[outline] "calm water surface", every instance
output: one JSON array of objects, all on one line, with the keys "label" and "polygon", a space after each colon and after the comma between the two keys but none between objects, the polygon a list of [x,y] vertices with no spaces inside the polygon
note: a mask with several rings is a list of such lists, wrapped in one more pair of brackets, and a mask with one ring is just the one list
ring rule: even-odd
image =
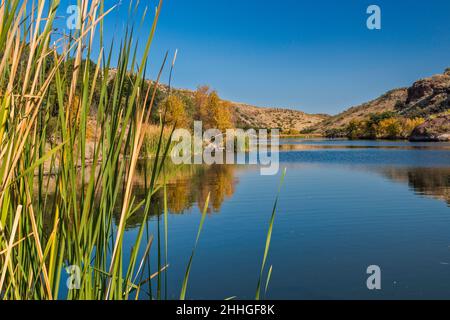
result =
[{"label": "calm water surface", "polygon": [[[381,299],[450,298],[450,143],[419,143],[376,141],[344,141],[286,139],[280,155],[281,167],[288,168],[278,207],[268,264],[274,266],[267,297],[271,299]],[[169,247],[169,267],[165,276],[161,277],[162,289],[161,295],[170,299],[178,299],[184,274],[194,243],[201,213],[207,194],[211,191],[211,204],[192,266],[187,295],[187,299],[223,299],[234,296],[240,299],[254,299],[271,210],[281,176],[261,176],[257,166],[199,166],[184,169],[173,178],[168,188],[170,214],[168,231]],[[369,265],[380,265],[382,273],[382,291],[369,291],[366,286],[366,270]],[[159,223],[163,264],[164,226],[160,208],[148,223],[149,232],[157,237]],[[130,246],[137,233],[137,225],[131,221],[126,237]],[[152,249],[150,274],[157,269],[157,240]],[[150,289],[155,297],[157,283],[155,278]]]}]

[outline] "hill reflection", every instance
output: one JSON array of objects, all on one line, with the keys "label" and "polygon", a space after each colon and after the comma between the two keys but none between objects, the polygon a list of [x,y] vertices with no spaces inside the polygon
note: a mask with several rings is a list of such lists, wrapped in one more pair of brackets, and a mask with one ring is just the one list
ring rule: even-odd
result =
[{"label": "hill reflection", "polygon": [[447,203],[450,207],[450,168],[435,168],[431,167],[425,168],[386,167],[384,167],[376,171],[391,180],[408,184],[411,190],[417,194],[448,202]]},{"label": "hill reflection", "polygon": [[[188,213],[195,208],[202,212],[208,193],[211,193],[208,210],[209,214],[219,213],[225,201],[233,197],[238,181],[236,175],[238,166],[227,165],[214,165],[212,166],[188,166],[171,168],[167,176],[167,206],[170,214],[183,214]],[[389,180],[408,185],[412,192],[420,196],[424,196],[446,202],[450,208],[450,168],[422,167],[382,166],[363,166],[363,170],[381,175]],[[159,189],[153,197],[151,217],[162,215],[164,211],[164,194],[163,189]],[[143,170],[141,166],[140,174],[136,179],[135,196],[137,202],[145,198],[146,192]],[[143,207],[128,219],[127,227],[132,228],[142,223]]]}]

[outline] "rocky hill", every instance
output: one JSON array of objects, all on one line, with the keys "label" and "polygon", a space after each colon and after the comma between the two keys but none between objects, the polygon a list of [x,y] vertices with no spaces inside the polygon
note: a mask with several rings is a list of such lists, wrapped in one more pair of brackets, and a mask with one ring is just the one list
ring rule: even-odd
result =
[{"label": "rocky hill", "polygon": [[450,141],[450,114],[444,114],[439,116],[430,118],[424,123],[416,128],[413,132],[410,138],[411,141]]},{"label": "rocky hill", "polygon": [[399,101],[405,101],[407,97],[407,88],[401,88],[390,91],[376,99],[358,106],[352,107],[337,115],[331,117],[318,124],[314,129],[315,132],[320,133],[325,133],[325,131],[332,129],[339,129],[344,127],[349,124],[353,120],[362,120],[373,114],[387,112],[391,111],[394,112]]},{"label": "rocky hill", "polygon": [[450,109],[450,69],[447,69],[444,74],[440,74],[417,81],[407,90],[407,96],[405,100],[400,100],[396,107],[396,109],[401,115],[409,117],[428,117],[431,115],[442,113]]},{"label": "rocky hill", "polygon": [[[450,68],[442,74],[435,75],[418,81],[408,88],[395,89],[390,91],[378,98],[367,103],[349,109],[335,116],[328,118],[313,128],[315,132],[324,134],[327,130],[336,129],[342,129],[353,120],[364,120],[372,114],[378,114],[386,112],[392,112],[401,116],[409,118],[420,117],[431,120],[430,117],[438,117],[446,113],[450,108]],[[447,123],[449,117],[445,117],[440,121],[428,121],[425,125],[430,126],[439,125],[442,127],[437,131],[442,132],[446,127],[441,125]]]}]

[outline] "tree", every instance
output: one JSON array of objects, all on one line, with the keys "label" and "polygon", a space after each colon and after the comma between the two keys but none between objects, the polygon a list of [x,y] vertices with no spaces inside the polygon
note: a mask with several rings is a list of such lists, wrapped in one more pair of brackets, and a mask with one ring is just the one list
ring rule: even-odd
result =
[{"label": "tree", "polygon": [[185,111],[185,105],[182,99],[177,96],[173,95],[167,98],[164,104],[164,107],[166,111],[166,124],[171,126],[175,124],[177,128],[186,128],[188,125],[188,118]]},{"label": "tree", "polygon": [[204,120],[203,118],[205,128],[216,128],[223,132],[224,131],[232,127],[231,121],[231,117],[230,104],[227,102],[221,101],[216,91],[214,91],[209,94],[208,99],[206,106],[206,114]]},{"label": "tree", "polygon": [[231,108],[231,104],[228,102],[223,101],[219,101],[219,103],[218,108],[213,108],[214,115],[215,127],[219,129],[220,131],[224,132],[228,129],[233,128],[232,121]]},{"label": "tree", "polygon": [[379,122],[379,130],[381,137],[386,138],[393,139],[398,138],[401,136],[402,128],[400,121],[396,118],[388,118]]},{"label": "tree", "polygon": [[366,138],[375,139],[379,137],[383,137],[385,133],[381,131],[380,130],[380,123],[385,120],[395,117],[396,115],[395,113],[390,111],[386,111],[386,112],[370,114],[369,119],[366,124],[366,129],[365,127],[364,133]]},{"label": "tree", "polygon": [[362,127],[363,123],[360,121],[355,120],[351,120],[345,129],[346,135],[349,139],[357,139],[361,137],[363,132]]},{"label": "tree", "polygon": [[199,86],[194,94],[194,102],[196,110],[196,119],[199,120],[206,119],[208,112],[207,108],[209,96],[211,92],[210,93],[210,88],[207,86]]},{"label": "tree", "polygon": [[230,102],[222,101],[216,91],[211,91],[209,87],[204,86],[198,88],[194,95],[194,102],[197,109],[197,119],[203,121],[203,128],[215,128],[221,131],[225,131],[227,129],[232,128],[232,115]]}]

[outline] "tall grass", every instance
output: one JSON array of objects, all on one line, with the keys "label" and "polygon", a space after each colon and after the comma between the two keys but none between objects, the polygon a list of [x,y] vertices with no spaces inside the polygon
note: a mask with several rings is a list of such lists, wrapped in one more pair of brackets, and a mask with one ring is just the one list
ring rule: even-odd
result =
[{"label": "tall grass", "polygon": [[[4,299],[55,299],[61,297],[59,292],[65,267],[78,266],[82,272],[79,290],[68,290],[67,299],[122,299],[139,298],[141,286],[151,279],[140,281],[152,242],[148,238],[143,255],[139,253],[144,236],[146,220],[151,208],[150,201],[157,188],[167,150],[161,143],[165,130],[161,127],[153,168],[150,177],[146,199],[137,204],[133,196],[133,180],[156,92],[143,91],[147,62],[162,3],[159,2],[139,61],[137,51],[140,44],[134,37],[133,28],[129,27],[120,43],[115,39],[116,47],[105,48],[103,44],[103,21],[115,7],[106,8],[107,2],[78,0],[82,15],[80,29],[69,35],[60,35],[54,32],[60,1],[28,1],[4,0],[0,7],[0,268],[0,297]],[[128,218],[141,206],[145,207],[145,213],[129,259],[123,262],[123,238]],[[93,146],[92,159],[88,159],[86,137],[90,131],[98,132]],[[93,131],[89,126],[90,109],[98,95],[96,127]],[[110,74],[113,50],[119,52],[114,77]],[[113,211],[121,207],[118,227],[113,225]],[[95,40],[100,48],[98,57],[93,57]],[[60,137],[50,143],[49,134]],[[51,117],[56,117],[56,124],[50,125]]]},{"label": "tall grass", "polygon": [[[145,87],[145,80],[149,54],[162,5],[162,0],[158,4],[146,39],[135,39],[132,25],[127,27],[123,38],[108,47],[104,44],[103,21],[116,8],[101,0],[77,0],[81,11],[81,28],[68,35],[55,32],[60,0],[2,0],[0,7],[0,299],[139,299],[147,285],[150,298],[161,298],[163,272],[168,268],[168,213],[166,188],[164,188],[164,248],[161,248],[160,231],[157,235],[158,268],[150,273],[149,255],[153,245],[153,237],[149,235],[146,222],[153,209],[152,199],[164,182],[164,163],[169,151],[174,128],[164,128],[165,114],[161,115],[161,124],[157,127],[149,123],[161,75],[168,56],[164,57],[155,85]],[[138,201],[133,195],[133,181],[138,175],[138,158],[149,151],[154,155],[144,167],[146,198]],[[129,220],[143,208],[144,212],[131,251],[124,247],[124,234]],[[193,252],[189,262],[180,295],[181,300],[186,297],[190,268],[208,207],[209,196],[206,202]],[[80,281],[72,282],[78,289],[61,292],[66,270],[79,270]],[[257,292],[259,299],[262,276],[267,258],[276,206],[274,205]],[[130,1],[130,16],[139,4]],[[151,282],[157,278],[157,289],[152,291]],[[270,268],[266,284],[267,289],[272,269]],[[119,52],[113,64],[113,52]],[[141,45],[142,53],[138,60],[138,52]],[[147,21],[145,9],[142,21]],[[115,214],[119,208],[120,214],[117,220]]]}]

